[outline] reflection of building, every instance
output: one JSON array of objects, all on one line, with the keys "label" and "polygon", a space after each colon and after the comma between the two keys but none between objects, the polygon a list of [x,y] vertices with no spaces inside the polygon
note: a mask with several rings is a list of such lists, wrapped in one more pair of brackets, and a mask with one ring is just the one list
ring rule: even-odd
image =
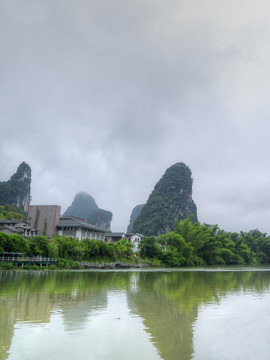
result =
[{"label": "reflection of building", "polygon": [[[4,360],[8,358],[8,354],[14,333],[14,325],[18,322],[45,323],[49,323],[51,314],[52,304],[51,306],[50,295],[46,292],[37,292],[35,283],[35,292],[29,294],[29,289],[22,286],[16,278],[17,274],[15,272],[5,273],[0,274],[1,289],[0,292],[0,354],[0,360]],[[12,291],[6,291],[6,287],[13,282],[19,287],[17,288],[12,288]],[[27,285],[31,284],[31,281],[27,281]],[[44,282],[40,281],[41,285]],[[33,278],[32,281],[36,281]]]},{"label": "reflection of building", "polygon": [[[89,313],[93,310],[105,308],[107,304],[107,294],[103,287],[105,286],[100,279],[104,279],[106,275],[100,276],[100,273],[92,273],[91,275],[84,273],[71,273],[27,272],[0,272],[0,360],[5,360],[9,358],[13,335],[15,337],[14,330],[17,324],[25,325],[30,324],[36,324],[38,329],[44,324],[48,324],[51,320],[51,316],[54,315],[53,309],[61,309],[61,318],[63,313],[64,324],[68,330],[77,329],[84,326],[87,321]],[[26,355],[22,352],[22,357]],[[110,278],[107,282],[111,283]],[[89,281],[90,277],[93,281]]]},{"label": "reflection of building", "polygon": [[81,240],[86,238],[98,240],[105,240],[105,230],[95,226],[88,223],[83,219],[78,218],[74,217],[61,217],[59,224],[57,225],[57,229],[58,235],[63,236],[67,236]]},{"label": "reflection of building", "polygon": [[53,236],[56,231],[56,225],[59,223],[61,207],[56,205],[30,205],[28,213],[28,222],[30,226],[38,230],[40,235],[44,235],[50,238]]}]

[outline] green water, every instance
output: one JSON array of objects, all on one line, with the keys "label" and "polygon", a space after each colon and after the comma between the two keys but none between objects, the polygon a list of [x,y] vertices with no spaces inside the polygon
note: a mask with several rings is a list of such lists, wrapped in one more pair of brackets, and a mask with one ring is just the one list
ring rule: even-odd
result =
[{"label": "green water", "polygon": [[45,360],[78,360],[82,359],[97,360],[131,360],[154,360],[158,359],[171,360],[250,360],[268,360],[270,356],[270,268],[252,269],[216,269],[212,268],[177,271],[124,271],[68,272],[0,272],[0,360],[30,360],[34,359]]}]

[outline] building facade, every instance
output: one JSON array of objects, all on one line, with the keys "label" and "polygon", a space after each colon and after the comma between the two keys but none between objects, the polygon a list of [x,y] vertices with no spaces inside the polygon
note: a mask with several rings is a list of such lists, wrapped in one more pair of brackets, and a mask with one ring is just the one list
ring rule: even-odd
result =
[{"label": "building facade", "polygon": [[61,207],[56,205],[29,205],[28,216],[27,221],[30,226],[39,231],[39,235],[44,235],[48,238],[52,238],[56,231],[56,227],[59,223],[60,219]]},{"label": "building facade", "polygon": [[30,226],[24,221],[20,220],[0,220],[0,232],[6,233],[7,235],[16,234],[22,235],[22,236],[27,238],[38,235],[38,231]]},{"label": "building facade", "polygon": [[142,234],[134,233],[128,233],[127,235],[126,233],[126,238],[130,240],[133,243],[134,247],[134,251],[138,251],[138,246],[140,242],[144,237]]},{"label": "building facade", "polygon": [[88,223],[83,219],[78,218],[74,217],[61,217],[60,220],[59,224],[56,226],[58,235],[71,237],[80,240],[87,238],[95,240],[100,240],[104,241],[105,239],[105,230],[95,226]]}]

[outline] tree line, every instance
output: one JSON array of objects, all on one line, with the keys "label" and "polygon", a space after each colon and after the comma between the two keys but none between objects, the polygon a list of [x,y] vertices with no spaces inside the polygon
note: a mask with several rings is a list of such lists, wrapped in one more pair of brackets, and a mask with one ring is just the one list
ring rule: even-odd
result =
[{"label": "tree line", "polygon": [[156,237],[152,236],[146,237],[139,243],[139,253],[134,253],[132,243],[127,239],[123,239],[115,243],[88,239],[80,241],[78,239],[55,235],[53,238],[49,239],[41,235],[29,238],[25,238],[17,234],[8,235],[0,232],[0,252],[20,252],[27,256],[37,256],[57,258],[73,261],[87,261],[91,262],[102,261],[112,262],[117,261],[125,261],[132,262],[143,261],[155,266],[177,267],[188,266],[221,265],[247,265],[270,264],[270,236],[256,229],[248,232],[227,232],[221,229],[216,225],[202,224],[198,222],[193,223],[190,215],[187,219],[175,222],[174,230]]},{"label": "tree line", "polygon": [[111,262],[118,261],[127,261],[131,262],[136,261],[136,257],[133,252],[133,245],[128,239],[123,239],[115,243],[110,243],[97,240],[84,239],[80,241],[75,238],[71,238],[67,236],[61,236],[55,235],[53,238],[49,239],[45,236],[41,235],[25,238],[18,234],[13,234],[9,235],[0,232],[0,257],[2,252],[17,253],[22,253],[26,256],[32,257],[37,256],[64,259],[74,261],[90,261],[88,262],[105,261]]},{"label": "tree line", "polygon": [[175,221],[174,230],[157,237],[149,237],[144,239],[140,244],[140,256],[143,258],[153,259],[154,263],[171,267],[190,266],[217,265],[245,265],[266,264],[270,264],[270,237],[256,229],[248,232],[227,232],[219,228],[218,225],[200,224],[200,222],[192,223],[190,215],[189,217],[179,222]]}]

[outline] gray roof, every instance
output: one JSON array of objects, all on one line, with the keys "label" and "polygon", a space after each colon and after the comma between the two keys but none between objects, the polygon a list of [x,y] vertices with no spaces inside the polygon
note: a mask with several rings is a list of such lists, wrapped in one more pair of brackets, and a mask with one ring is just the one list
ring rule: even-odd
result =
[{"label": "gray roof", "polygon": [[126,236],[132,236],[136,235],[142,237],[144,237],[144,235],[137,233],[127,233]]},{"label": "gray roof", "polygon": [[73,217],[61,217],[60,220],[59,224],[57,226],[58,229],[65,227],[78,227],[86,229],[91,230],[98,232],[102,232],[105,233],[105,230],[103,229],[88,223],[82,219],[77,218]]},{"label": "gray roof", "polygon": [[123,232],[106,232],[105,235],[107,237],[121,237],[126,234]]},{"label": "gray roof", "polygon": [[24,220],[16,220],[18,219],[14,220],[10,220],[2,219],[0,220],[0,224],[16,224],[23,221]]},{"label": "gray roof", "polygon": [[12,226],[4,225],[5,226],[1,226],[1,230],[0,231],[6,229],[14,233],[19,233],[20,231],[16,228]]}]

